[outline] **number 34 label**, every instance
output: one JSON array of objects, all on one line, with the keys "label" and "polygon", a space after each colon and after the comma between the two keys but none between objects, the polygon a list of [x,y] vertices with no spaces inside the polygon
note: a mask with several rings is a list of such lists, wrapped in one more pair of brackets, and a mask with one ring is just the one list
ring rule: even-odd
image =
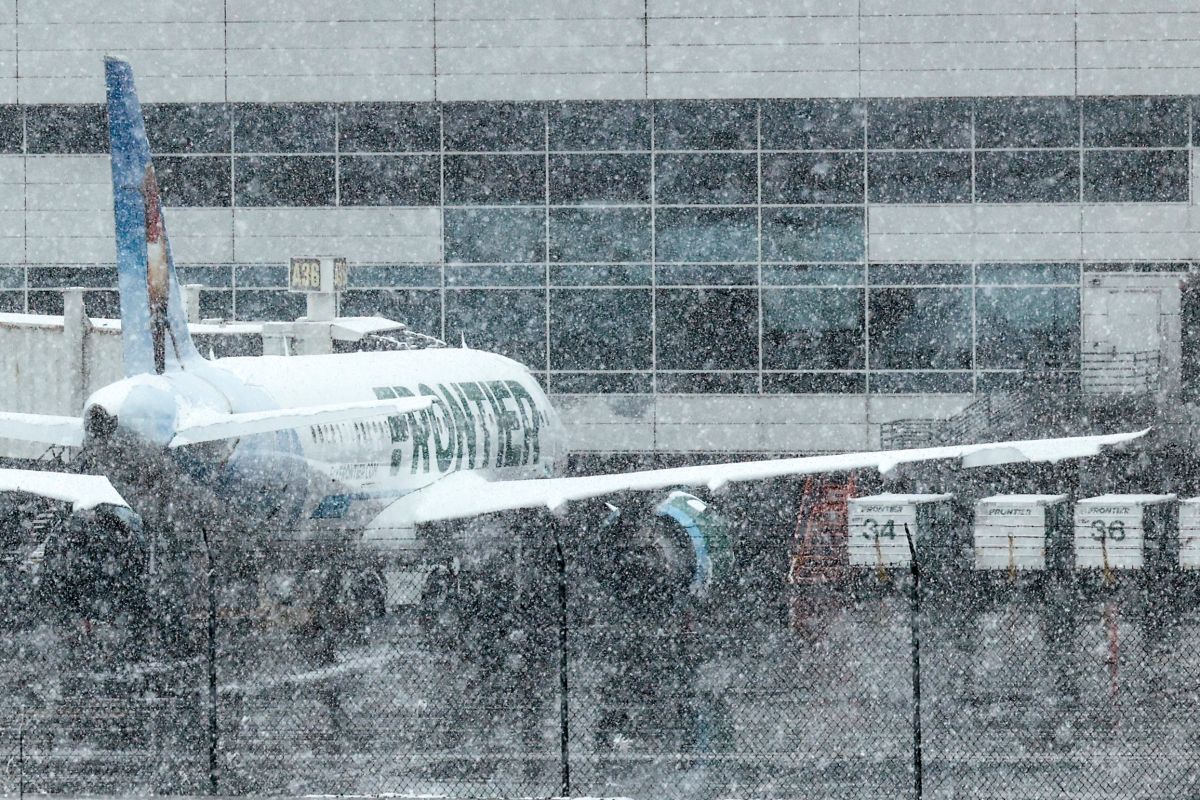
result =
[{"label": "number 34 label", "polygon": [[869,540],[890,539],[896,539],[896,531],[894,519],[888,519],[882,522],[872,518],[866,518],[861,521],[862,533],[862,537]]}]

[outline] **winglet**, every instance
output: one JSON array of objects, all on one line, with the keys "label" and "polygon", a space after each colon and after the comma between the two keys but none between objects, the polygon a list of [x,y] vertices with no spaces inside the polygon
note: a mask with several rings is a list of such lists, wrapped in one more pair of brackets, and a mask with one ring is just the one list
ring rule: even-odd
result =
[{"label": "winglet", "polygon": [[149,144],[129,62],[118,56],[105,57],[106,86],[114,207],[118,277],[121,305],[123,355],[126,376],[183,368],[188,361],[202,359],[191,340],[166,233],[160,194],[151,159]]}]

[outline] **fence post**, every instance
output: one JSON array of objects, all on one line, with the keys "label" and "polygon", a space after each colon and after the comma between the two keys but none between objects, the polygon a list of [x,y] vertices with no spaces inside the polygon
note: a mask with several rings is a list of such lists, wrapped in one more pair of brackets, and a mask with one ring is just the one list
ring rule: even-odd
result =
[{"label": "fence post", "polygon": [[919,621],[920,605],[920,573],[915,545],[907,522],[904,527],[910,555],[910,567],[912,578],[912,587],[910,595],[911,663],[913,714],[912,725],[913,751],[914,797],[919,800],[923,797],[923,764],[921,714],[921,690]]},{"label": "fence post", "polygon": [[559,721],[560,743],[560,793],[564,798],[570,795],[569,725],[568,624],[568,585],[565,554],[562,539],[562,523],[556,520],[553,524],[557,560],[559,617],[558,621],[559,669],[559,690],[560,710]]},{"label": "fence post", "polygon": [[208,527],[202,527],[202,535],[205,548],[206,565],[206,578],[205,585],[207,602],[206,651],[208,695],[208,772],[209,792],[212,796],[218,794],[218,763],[217,754],[219,730],[218,723],[218,706],[216,648],[217,622],[217,602],[214,581],[215,568]]}]

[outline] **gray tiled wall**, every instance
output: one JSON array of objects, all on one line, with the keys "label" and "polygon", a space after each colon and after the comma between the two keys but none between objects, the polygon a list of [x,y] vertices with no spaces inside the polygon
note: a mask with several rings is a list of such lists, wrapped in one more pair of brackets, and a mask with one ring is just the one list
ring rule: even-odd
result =
[{"label": "gray tiled wall", "polygon": [[395,100],[684,98],[691,97],[1074,95],[1196,92],[1199,85],[1200,8],[1185,0],[772,0],[200,0],[8,0],[0,4],[0,103],[99,102],[98,59],[106,50],[126,53],[137,64],[146,99],[157,101]]},{"label": "gray tiled wall", "polygon": [[1031,367],[1071,374],[1076,362],[1082,270],[1184,272],[1200,252],[1191,94],[1200,94],[1200,7],[1189,0],[261,0],[0,0],[0,308],[55,311],[64,286],[85,285],[94,314],[114,312],[111,204],[102,102],[101,57],[119,51],[134,62],[167,199],[173,248],[185,280],[203,283],[206,315],[283,318],[300,312],[299,299],[280,290],[284,259],[299,252],[344,254],[357,265],[343,310],[401,317],[419,328],[526,360],[560,396],[579,448],[595,450],[822,450],[876,445],[879,423],[897,417],[953,414],[970,396]]}]

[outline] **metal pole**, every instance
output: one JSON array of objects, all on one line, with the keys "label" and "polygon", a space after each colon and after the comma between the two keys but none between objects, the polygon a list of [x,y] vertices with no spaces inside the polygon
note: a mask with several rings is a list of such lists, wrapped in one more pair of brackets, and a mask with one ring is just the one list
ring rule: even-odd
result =
[{"label": "metal pole", "polygon": [[562,542],[561,524],[555,522],[554,527],[554,534],[557,557],[559,614],[559,667],[560,717],[559,721],[560,733],[560,794],[564,797],[570,796],[569,721],[568,626],[568,589],[565,554]]},{"label": "metal pole", "polygon": [[920,575],[918,561],[913,538],[907,522],[904,527],[910,554],[910,566],[912,581],[910,596],[911,662],[913,714],[912,724],[913,754],[914,798],[920,800],[923,796],[923,766],[921,712],[920,646],[919,631],[920,596]]},{"label": "metal pole", "polygon": [[209,792],[212,796],[218,794],[218,777],[217,754],[219,730],[218,725],[218,707],[216,654],[217,608],[216,594],[213,583],[214,577],[214,568],[211,545],[207,528],[202,531],[206,554],[207,629],[208,727],[208,758]]}]

